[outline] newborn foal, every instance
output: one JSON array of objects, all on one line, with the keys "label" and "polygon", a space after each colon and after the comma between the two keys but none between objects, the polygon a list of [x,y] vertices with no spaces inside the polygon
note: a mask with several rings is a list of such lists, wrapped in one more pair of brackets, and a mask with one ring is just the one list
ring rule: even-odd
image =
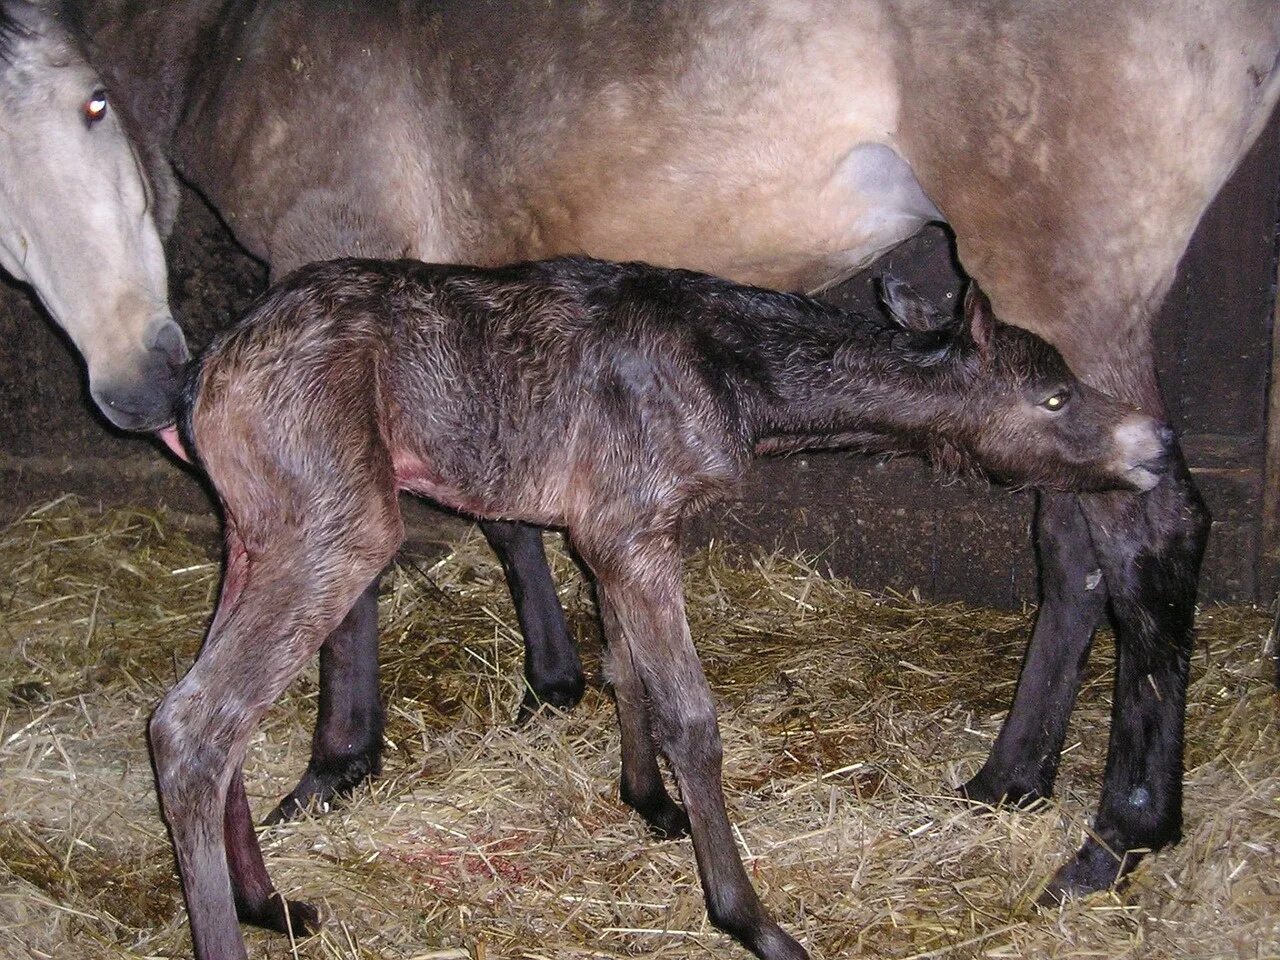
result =
[{"label": "newborn foal", "polygon": [[[741,865],[723,803],[716,713],[683,614],[679,536],[681,518],[735,488],[753,454],[822,446],[923,454],[948,469],[979,469],[1007,480],[1070,490],[1149,489],[1163,469],[1170,433],[1150,418],[1076,382],[1054,349],[1030,334],[995,322],[982,295],[971,289],[962,319],[941,318],[897,284],[885,285],[889,319],[850,314],[808,298],[748,288],[699,274],[577,258],[491,269],[352,260],[311,265],[288,277],[208,350],[188,383],[183,434],[219,494],[226,517],[226,571],[217,613],[197,662],[155,712],[151,737],[162,802],[175,843],[198,957],[213,960],[246,956],[236,917],[277,929],[309,930],[318,918],[306,904],[286,904],[273,892],[250,822],[239,771],[250,731],[398,549],[403,533],[396,492],[407,490],[472,515],[563,527],[595,578],[622,735],[622,797],[664,834],[690,831],[711,920],[765,960],[793,960],[807,953],[768,916]],[[660,750],[678,781],[683,809],[670,798],[656,762]]]}]

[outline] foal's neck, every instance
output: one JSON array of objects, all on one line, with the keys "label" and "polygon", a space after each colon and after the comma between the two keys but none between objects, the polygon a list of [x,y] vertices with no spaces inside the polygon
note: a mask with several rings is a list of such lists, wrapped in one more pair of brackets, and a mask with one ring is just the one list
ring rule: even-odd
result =
[{"label": "foal's neck", "polygon": [[886,453],[925,452],[943,432],[950,413],[963,403],[963,362],[945,335],[910,332],[886,320],[865,317],[797,298],[795,323],[765,326],[757,346],[763,371],[752,412],[750,434],[758,454],[802,449],[844,447]]}]

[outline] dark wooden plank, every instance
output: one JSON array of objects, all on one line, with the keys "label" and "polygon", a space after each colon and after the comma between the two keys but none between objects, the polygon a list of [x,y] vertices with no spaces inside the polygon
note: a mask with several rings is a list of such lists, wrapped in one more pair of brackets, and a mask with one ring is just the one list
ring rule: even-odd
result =
[{"label": "dark wooden plank", "polygon": [[[1280,263],[1277,264],[1277,289],[1272,320],[1270,378],[1268,394],[1261,532],[1260,539],[1259,580],[1260,600],[1270,603],[1280,589]],[[1280,606],[1276,613],[1280,619]]]},{"label": "dark wooden plank", "polygon": [[1271,319],[1274,307],[1277,214],[1280,209],[1280,114],[1276,115],[1201,221],[1179,269],[1178,276],[1162,310],[1157,336],[1161,380],[1172,419],[1182,432],[1260,438],[1264,433],[1266,392],[1269,374]]}]

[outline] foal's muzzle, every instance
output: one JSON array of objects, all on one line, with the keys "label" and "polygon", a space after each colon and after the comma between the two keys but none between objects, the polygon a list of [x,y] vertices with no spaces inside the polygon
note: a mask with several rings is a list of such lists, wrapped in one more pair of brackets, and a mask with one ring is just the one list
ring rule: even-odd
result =
[{"label": "foal's muzzle", "polygon": [[1121,454],[1122,474],[1126,482],[1135,489],[1144,492],[1154,488],[1172,467],[1176,445],[1176,435],[1171,426],[1140,414],[1129,418],[1117,428],[1115,436]]}]

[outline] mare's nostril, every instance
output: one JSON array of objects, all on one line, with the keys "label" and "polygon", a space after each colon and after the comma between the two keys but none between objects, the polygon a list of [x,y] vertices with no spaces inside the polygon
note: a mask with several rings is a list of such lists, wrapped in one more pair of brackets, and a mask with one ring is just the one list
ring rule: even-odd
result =
[{"label": "mare's nostril", "polygon": [[190,355],[182,332],[175,322],[170,321],[159,330],[150,349],[163,355],[166,363],[173,370],[180,368],[186,364]]},{"label": "mare's nostril", "polygon": [[1161,444],[1166,450],[1172,447],[1175,441],[1176,437],[1175,433],[1172,427],[1166,424],[1161,424],[1156,431]]}]

